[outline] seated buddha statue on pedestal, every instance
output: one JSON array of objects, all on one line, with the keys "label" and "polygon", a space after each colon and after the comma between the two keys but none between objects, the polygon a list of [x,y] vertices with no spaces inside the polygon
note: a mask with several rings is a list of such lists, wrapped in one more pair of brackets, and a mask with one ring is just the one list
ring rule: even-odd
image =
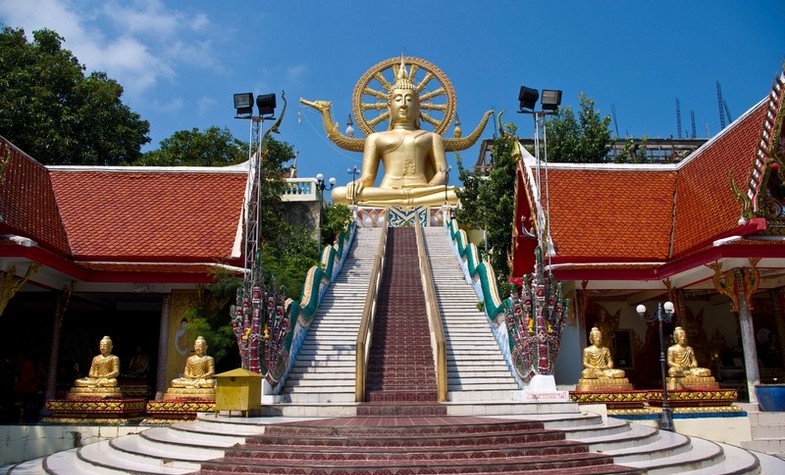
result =
[{"label": "seated buddha statue on pedestal", "polygon": [[81,378],[74,381],[74,386],[67,395],[67,399],[79,399],[86,398],[90,399],[99,398],[113,398],[122,399],[122,394],[119,388],[117,378],[120,373],[120,359],[115,355],[111,354],[113,347],[111,338],[108,336],[104,336],[99,343],[100,354],[94,357],[87,377]]},{"label": "seated buddha statue on pedestal", "polygon": [[673,337],[675,344],[668,348],[667,353],[668,372],[667,385],[668,390],[689,389],[716,389],[719,387],[710,370],[706,368],[699,367],[692,347],[688,346],[686,333],[682,327],[676,327],[673,333]]},{"label": "seated buddha statue on pedestal", "polygon": [[590,330],[589,338],[591,345],[584,349],[582,358],[583,366],[581,377],[576,387],[576,391],[606,391],[631,390],[632,386],[627,379],[623,370],[615,369],[612,356],[609,349],[602,345],[602,333],[596,326]]},{"label": "seated buddha statue on pedestal", "polygon": [[188,358],[184,369],[183,376],[173,379],[170,387],[164,396],[164,400],[179,399],[207,399],[214,400],[215,396],[215,388],[216,384],[214,364],[214,359],[206,354],[207,350],[207,342],[201,335],[195,340],[194,347],[195,354]]}]

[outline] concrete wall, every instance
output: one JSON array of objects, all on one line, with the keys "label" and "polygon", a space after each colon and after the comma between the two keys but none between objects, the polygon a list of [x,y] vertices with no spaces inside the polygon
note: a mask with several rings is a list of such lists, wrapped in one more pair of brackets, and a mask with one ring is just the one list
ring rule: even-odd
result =
[{"label": "concrete wall", "polygon": [[0,467],[46,456],[61,451],[66,450],[132,433],[137,433],[147,428],[136,426],[90,426],[68,425],[2,425],[0,429]]}]

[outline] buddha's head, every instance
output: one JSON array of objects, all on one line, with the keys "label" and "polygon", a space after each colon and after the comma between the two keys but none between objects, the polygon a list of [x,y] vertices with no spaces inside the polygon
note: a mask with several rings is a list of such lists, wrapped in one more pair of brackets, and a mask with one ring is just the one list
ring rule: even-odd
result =
[{"label": "buddha's head", "polygon": [[104,336],[100,341],[99,345],[99,349],[102,355],[106,356],[110,354],[112,350],[113,346],[111,338],[108,336]]},{"label": "buddha's head", "polygon": [[388,104],[390,116],[390,130],[397,124],[413,124],[415,128],[420,129],[419,119],[420,109],[419,95],[415,87],[407,75],[404,61],[401,57],[401,64],[395,81],[390,90],[388,98]]},{"label": "buddha's head", "polygon": [[202,356],[206,353],[207,347],[207,343],[205,339],[201,336],[199,336],[195,341],[194,345],[194,349],[196,353],[198,356]]},{"label": "buddha's head", "polygon": [[673,336],[675,342],[680,345],[685,345],[687,340],[686,332],[685,332],[683,328],[679,326],[674,329]]},{"label": "buddha's head", "polygon": [[601,346],[602,340],[602,334],[598,327],[593,327],[590,332],[589,337],[590,342],[594,345],[597,346]]}]

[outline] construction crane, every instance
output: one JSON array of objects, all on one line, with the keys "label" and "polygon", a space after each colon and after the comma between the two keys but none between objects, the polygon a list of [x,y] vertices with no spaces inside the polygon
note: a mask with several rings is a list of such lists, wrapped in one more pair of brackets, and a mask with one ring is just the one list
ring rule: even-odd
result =
[{"label": "construction crane", "polygon": [[682,138],[681,115],[680,110],[680,105],[679,98],[677,97],[675,98],[676,116],[677,134],[677,138],[680,139]]},{"label": "construction crane", "polygon": [[616,133],[616,136],[619,137],[619,132],[617,119],[616,114],[615,104],[612,104],[611,106],[613,121]]},{"label": "construction crane", "polygon": [[726,118],[729,125],[732,121],[727,102],[723,99],[722,95],[721,86],[719,81],[717,81],[716,84],[718,102],[718,106],[720,121],[720,125],[721,129],[724,129],[726,125]]},{"label": "construction crane", "polygon": [[690,110],[691,120],[691,138],[696,138],[696,127],[694,110]]}]

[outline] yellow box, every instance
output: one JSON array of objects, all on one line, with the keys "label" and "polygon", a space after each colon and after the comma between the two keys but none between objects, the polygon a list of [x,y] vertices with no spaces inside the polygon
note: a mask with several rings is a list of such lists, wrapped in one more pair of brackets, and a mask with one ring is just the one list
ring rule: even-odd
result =
[{"label": "yellow box", "polygon": [[217,382],[215,407],[216,411],[244,411],[247,418],[250,411],[259,411],[261,408],[262,376],[257,373],[240,368],[215,375]]}]

